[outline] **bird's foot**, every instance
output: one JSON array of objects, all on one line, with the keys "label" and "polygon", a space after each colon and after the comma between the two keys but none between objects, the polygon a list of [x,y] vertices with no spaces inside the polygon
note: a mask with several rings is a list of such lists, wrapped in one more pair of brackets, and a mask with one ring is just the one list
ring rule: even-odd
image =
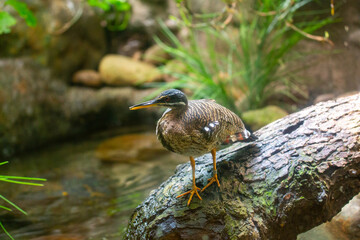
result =
[{"label": "bird's foot", "polygon": [[202,192],[207,188],[213,183],[216,182],[219,188],[220,186],[220,184],[218,180],[217,174],[214,174],[214,176],[208,179],[209,183],[200,191]]},{"label": "bird's foot", "polygon": [[176,198],[178,198],[184,196],[188,194],[190,194],[190,197],[187,203],[187,206],[189,206],[194,194],[196,193],[197,196],[201,201],[202,199],[199,194],[198,191],[198,190],[202,190],[201,189],[195,186],[193,186],[193,189],[182,194],[177,196]]}]

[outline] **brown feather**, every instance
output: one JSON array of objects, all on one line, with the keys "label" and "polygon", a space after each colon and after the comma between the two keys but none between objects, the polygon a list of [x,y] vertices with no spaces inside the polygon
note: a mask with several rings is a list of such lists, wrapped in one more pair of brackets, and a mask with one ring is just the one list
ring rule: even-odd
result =
[{"label": "brown feather", "polygon": [[190,100],[187,107],[181,108],[168,109],[159,120],[157,126],[157,130],[156,130],[158,138],[165,148],[171,151],[188,156],[199,156],[211,151],[219,145],[227,140],[228,137],[235,134],[240,135],[243,137],[247,136],[245,133],[246,130],[242,121],[236,114],[212,100],[203,99],[201,100]]}]

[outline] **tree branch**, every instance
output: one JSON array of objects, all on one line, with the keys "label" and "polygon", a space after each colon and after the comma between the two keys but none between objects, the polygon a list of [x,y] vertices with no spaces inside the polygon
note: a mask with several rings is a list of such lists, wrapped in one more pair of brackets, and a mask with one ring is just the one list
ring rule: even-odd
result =
[{"label": "tree branch", "polygon": [[[175,199],[177,195],[189,189],[191,185],[191,168],[189,163],[178,166],[176,173],[151,194],[142,204],[138,206],[130,220],[125,239],[201,239],[206,236],[210,239],[296,239],[297,235],[331,219],[360,189],[360,94],[349,97],[318,104],[307,108],[270,124],[255,133],[260,138],[254,143],[239,143],[218,152],[217,160],[218,171],[221,187],[212,186],[202,193],[203,202],[195,198],[189,207],[186,206],[186,198]],[[212,173],[211,155],[207,154],[196,159],[196,170],[197,186],[204,186]]]}]

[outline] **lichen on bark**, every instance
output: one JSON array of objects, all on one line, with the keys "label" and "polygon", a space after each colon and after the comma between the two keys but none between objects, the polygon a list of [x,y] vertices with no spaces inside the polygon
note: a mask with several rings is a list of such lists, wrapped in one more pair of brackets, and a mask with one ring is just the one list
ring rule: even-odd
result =
[{"label": "lichen on bark", "polygon": [[[186,198],[177,199],[176,196],[188,189],[191,184],[191,168],[189,163],[178,166],[176,173],[152,192],[146,200],[136,208],[130,220],[125,239],[205,239],[265,239],[295,239],[298,234],[329,220],[355,195],[360,192],[360,94],[349,97],[317,104],[269,124],[255,133],[259,138],[255,143],[237,143],[217,153],[217,164],[221,187],[212,186],[202,193],[203,200],[194,199],[189,207],[186,206]],[[212,175],[212,166],[211,155],[207,154],[196,159],[196,180],[199,187],[206,185],[206,180]]]}]

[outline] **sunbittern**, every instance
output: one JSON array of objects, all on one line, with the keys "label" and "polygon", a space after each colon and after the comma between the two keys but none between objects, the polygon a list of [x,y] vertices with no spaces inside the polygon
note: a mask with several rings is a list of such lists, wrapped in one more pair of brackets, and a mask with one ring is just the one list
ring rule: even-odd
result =
[{"label": "sunbittern", "polygon": [[175,89],[171,89],[163,92],[155,99],[129,107],[131,110],[159,106],[168,107],[157,123],[156,132],[158,138],[164,147],[173,152],[190,157],[190,161],[192,169],[192,190],[184,193],[176,197],[180,197],[189,194],[190,195],[187,205],[189,205],[195,193],[201,201],[202,199],[198,192],[199,188],[195,185],[195,162],[194,157],[200,156],[206,153],[211,152],[213,160],[213,177],[208,180],[208,184],[200,191],[202,192],[215,181],[220,188],[216,166],[216,149],[220,144],[248,140],[253,140],[256,138],[246,130],[242,121],[237,115],[228,109],[218,104],[213,100],[205,99],[188,101],[186,95],[180,91]]}]

